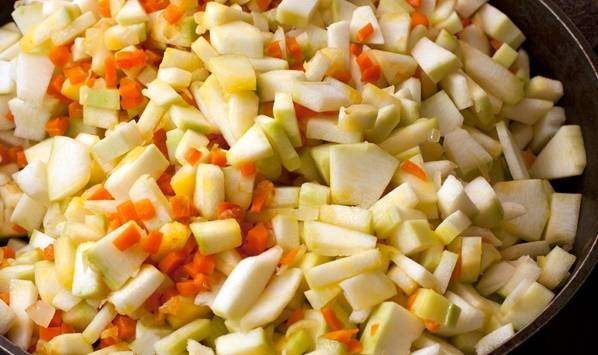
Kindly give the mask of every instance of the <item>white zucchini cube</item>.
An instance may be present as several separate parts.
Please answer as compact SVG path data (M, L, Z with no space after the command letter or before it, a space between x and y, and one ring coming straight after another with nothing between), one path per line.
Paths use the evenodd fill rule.
M343 289L344 296L354 310L363 310L368 309L392 297L396 294L396 288L392 281L383 273L378 271L360 274L340 282L339 286Z
M542 150L534 162L530 170L530 175L537 178L550 179L555 179L573 176L581 175L585 169L587 162L586 154L581 127L577 125L564 125L557 132Z
M263 57L263 53L264 41L262 33L255 27L245 22L239 21L235 21L212 28L210 32L210 43L219 54L232 54L243 55L252 58L259 58Z
M552 245L556 244L568 248L572 247L576 236L582 198L581 194L554 193L551 197L550 204L550 216L545 233L545 240Z
M214 57L209 60L209 66L225 91L232 93L242 91L252 91L256 89L256 74L254 69L247 57L240 55L223 55Z
M245 315L255 303L262 292L265 288L269 279L274 272L279 260L282 255L282 249L278 247L274 247L265 252L256 256L245 258L235 267L222 286L211 307L214 313L222 317L229 319L238 319Z
M330 174L331 196L334 203L353 205L357 205L363 208L369 208L380 198L398 166L397 160L374 144L368 143L340 145L332 147L330 151Z
M277 7L275 12L276 14L276 19L279 23L291 26L303 26L307 25L318 6L318 0L283 0Z
M120 314L132 315L156 290L161 285L165 278L165 276L157 269L151 265L146 265L141 268L136 276L130 280L121 288L110 295L108 299L115 307L116 311Z
M410 52L418 64L427 75L436 83L440 82L445 77L462 66L458 58L451 52L441 47L425 37L420 40Z

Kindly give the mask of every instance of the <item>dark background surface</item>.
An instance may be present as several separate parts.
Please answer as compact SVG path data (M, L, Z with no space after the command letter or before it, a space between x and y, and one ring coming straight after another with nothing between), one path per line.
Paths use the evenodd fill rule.
M598 317L598 270L594 270L592 274L574 297L548 324L512 353L516 355L539 354L545 355L552 354L598 354L595 344L598 334L598 327L596 321ZM598 52L598 0L553 0L566 12L576 25L586 37L596 52Z

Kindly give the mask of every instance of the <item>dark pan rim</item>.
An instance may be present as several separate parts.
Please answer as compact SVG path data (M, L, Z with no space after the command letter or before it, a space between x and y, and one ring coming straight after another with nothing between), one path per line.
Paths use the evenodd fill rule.
M521 330L516 333L510 340L491 353L493 355L506 354L512 351L536 333L554 317L573 297L592 272L598 262L598 234L594 239L588 251L581 260L577 261L579 265L555 297L538 318ZM567 32L571 40L575 42L583 55L587 64L591 68L595 78L598 83L598 73L597 66L598 60L590 44L571 20L552 0L537 0L558 22ZM27 354L4 337L0 335L0 353L16 355Z
M578 254L578 266L565 284L539 317L518 332L508 341L490 354L494 355L506 354L512 351L541 329L545 325L568 303L593 271L598 261L598 234L593 240L586 254L581 259ZM593 73L595 81L598 82L598 73L597 66L598 60L591 46L587 40L564 11L559 8L552 0L537 0L558 22L567 32L571 40L575 42L583 55L587 64L591 69Z

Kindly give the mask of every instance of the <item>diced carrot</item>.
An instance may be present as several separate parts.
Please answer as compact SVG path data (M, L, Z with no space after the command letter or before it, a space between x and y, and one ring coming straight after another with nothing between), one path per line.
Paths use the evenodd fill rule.
M96 81L98 77L93 73L91 73L88 77L88 78L85 83L87 87L93 87L95 85L95 81Z
M249 162L241 164L240 169L241 174L244 176L251 176L255 174L256 172L256 167L255 163L251 162Z
M370 329L370 334L372 337L376 335L380 327L380 325L376 323L377 324L373 324Z
M55 74L50 81L47 91L47 93L54 96L58 96L61 95L61 90L65 79L64 75L60 74Z
M459 280L461 275L462 269L462 263L461 256L459 255L451 276L451 280Z
M173 4L169 4L166 8L162 14L167 21L172 24L174 24L178 23L184 14L183 10L180 7Z
M317 116L319 114L316 112L311 110L304 106L297 103L293 103L293 105L295 109L295 115L297 115L297 119L301 121Z
M351 81L352 77L352 75L350 71L346 70L342 70L340 71L336 71L332 76L336 79L345 83L347 83Z
M501 47L503 43L500 41L495 39L491 39L490 42L491 47L495 50L497 50Z
M158 11L163 9L167 7L170 1L166 0L142 0L141 3L145 10L149 13Z
M192 147L185 153L184 157L187 162L192 165L195 165L201 159L202 155L202 153L198 150L197 149Z
M440 324L437 322L430 320L424 320L424 324L427 330L433 332L439 329L440 328Z
M213 149L210 154L210 163L221 167L225 167L227 164L226 154L221 150L219 149Z
M168 196L172 196L175 194L173 189L170 183L173 176L173 174L167 170L158 178L157 183L162 193L163 193Z
M27 230L20 226L21 225L16 224L12 224L11 229L20 235L25 235L27 234Z
M272 102L266 102L260 103L259 112L261 114L271 117L273 116L273 104L275 104L271 101Z
M9 160L9 158L8 151L4 145L0 144L0 164L5 163Z
M526 150L522 152L522 156L524 160L525 164L528 169L532 166L536 159L536 155L534 155L530 150Z
M12 258L14 259L16 255L16 253L14 249L8 246L7 246L0 248L3 250L4 258L7 259Z
M12 146L7 150L8 160L8 161L12 162L16 162L17 158L17 154L18 152L23 150L24 149L20 146Z
M305 313L304 315L304 310L300 308L293 310L286 322L287 327L303 319L304 319Z
M49 245L43 249L43 255L45 260L50 261L54 261L54 247L51 243L51 245Z
M215 267L215 262L213 257L211 256L202 255L200 252L196 252L194 256L193 261L194 267L197 272L205 274L213 274Z
M135 338L136 328L136 320L133 319L127 316L121 315L117 315L113 322L117 326L118 330L118 338L125 341L129 341Z
M136 211L135 205L132 201L128 200L124 202L123 202L117 206L117 211L119 215L122 222L124 223L131 220L136 221L134 220L139 220L139 218Z
M195 253L195 252L197 249L197 244L195 238L187 238L186 242L182 249L181 249L186 256L190 256Z
M408 173L417 177L422 180L427 180L427 175L426 173L421 167L414 163L409 160L405 160L401 165L401 170L402 170Z
M63 45L64 46L59 46L52 48L48 54L49 59L50 59L55 66L61 68L69 62L71 55L70 51L68 47Z
M10 122L14 122L14 116L11 111L7 111L4 117L5 117L6 120Z
M202 291L207 291L211 290L210 276L200 273L196 275L195 274L193 281L199 289L200 293Z
M122 109L127 110L133 109L134 108L142 104L144 101L143 97L139 96L141 97L131 98L125 98L121 99L121 105Z
M353 336L353 335L357 334L359 330L356 328L352 328L348 329L341 329L329 332L324 334L324 337L344 343L348 343Z
M260 222L250 229L246 236L242 249L246 254L251 255L257 255L263 252L267 247L268 240L269 234L268 230L264 224Z
M54 314L48 326L50 327L59 326L62 324L62 311L58 309L56 309Z
M55 326L57 327L49 327L47 328L43 327L39 327L39 339L45 341L49 341L53 339L53 338L62 334L62 330L60 326Z
M73 327L69 324L63 322L61 325L60 324L62 334L75 333L75 331Z
M353 55L358 56L360 55L363 49L362 45L360 44L352 43L350 47L350 50Z
M57 117L47 121L46 126L46 131L50 137L56 136L65 135L69 127L69 117Z
M359 340L355 339L349 339L345 344L347 347L348 352L351 354L358 354L362 353L363 349L363 346Z
M297 257L302 249L301 247L297 247L290 250L282 256L279 262L280 265L291 265L295 262Z
M100 184L91 195L88 199L89 200L114 200L113 196L102 186Z
M82 116L82 106L76 101L72 101L68 106L69 117L72 119L80 119Z
M300 62L303 60L303 56L301 48L298 43L295 37L287 37L286 40L286 45L292 57L295 62Z
M159 263L159 269L163 272L168 274L173 272L177 268L183 264L187 256L181 251L170 251Z
M107 219L108 221L108 225L111 230L113 230L119 227L123 224L120 218L118 213L112 213L114 214L108 215Z
M263 11L267 11L269 7L272 0L257 0L257 4L260 10Z
M200 273L197 271L193 262L188 262L182 266L182 270L183 269L185 274L192 277Z
M412 6L416 8L419 8L421 5L421 0L407 0L408 3Z
M410 295L407 300L407 309L410 310L412 309L416 301L417 297L417 293L414 293Z
M89 60L86 60L79 62L79 64L83 69L84 71L89 72L91 69L92 64L91 59L87 59Z
M161 232L157 231L153 231L148 234L148 235L146 239L143 243L143 250L150 254L154 254L158 252L159 251L163 236Z
M61 330L62 334L75 333L75 331L73 327L69 324L63 322L60 327L61 327Z
M130 225L117 237L113 241L113 245L121 251L125 251L139 242L141 236L138 230L134 225Z
M88 75L88 74L84 69L82 66L72 66L74 67L66 68L64 69L64 73L69 80L72 85L77 85L83 83L86 79Z
M343 327L343 325L337 317L334 311L331 307L327 306L321 309L321 313L325 320L330 330L335 331L341 330Z
M114 58L113 56L109 55L105 60L104 64L105 66L105 70L104 77L106 84L107 88L115 88L117 84L117 70Z
M157 311L161 304L161 296L162 296L160 292L156 291L144 302L144 308L150 312L152 312Z
M371 67L374 66L374 63L368 55L364 52L362 52L357 58L357 63L360 68L362 72Z
M137 49L133 51L118 52L115 57L116 67L123 69L128 69L136 67L143 67L146 63L146 52L142 49Z
M379 65L374 65L362 71L362 78L361 78L363 82L375 82L379 80L381 75L381 69Z
M418 66L416 69L414 76L416 78L421 79L423 72L421 68L421 67Z
M416 11L411 14L411 28L413 28L419 25L424 25L425 27L429 27L429 22L427 16L419 12Z
M98 3L100 14L103 17L111 17L110 5L110 1L108 0L99 0Z
M260 212L270 198L274 190L274 186L273 183L267 180L264 180L257 184L254 190L252 202L250 209L251 212Z
M135 209L137 216L140 220L148 220L153 218L156 216L156 212L153 203L148 199L143 199L134 203Z
M119 92L120 96L124 99L140 99L142 102L142 98L141 85L137 81L127 78L121 78L119 85Z
M233 203L227 202L221 202L217 207L217 219L224 219L233 218L240 222L243 220L245 211L239 206Z
M196 295L199 291L199 288L193 280L190 280L186 281L177 282L176 287L179 294L183 296L192 296Z
M61 92L65 79L65 76L61 74L55 74L50 81L47 91L48 95L58 96L62 95Z
M372 24L373 23L368 23L361 28L360 28L356 34L356 38L359 42L363 42L369 38L374 32L374 28Z
M275 41L266 45L265 52L266 55L270 57L281 58L283 57L282 49L281 49L279 41Z
M176 195L170 199L170 205L172 216L173 218L178 220L181 219L185 219L191 217L191 202L188 197Z
M165 157L168 157L168 149L166 143L166 131L162 128L160 128L153 133L152 141Z
M26 156L23 150L21 149L16 152L16 160L17 166L19 169L23 169L28 163Z
M10 294L7 292L0 292L0 300L1 300L8 305L10 304Z
M145 56L147 64L155 65L159 64L162 60L162 55L159 54L154 51L150 50L145 50Z

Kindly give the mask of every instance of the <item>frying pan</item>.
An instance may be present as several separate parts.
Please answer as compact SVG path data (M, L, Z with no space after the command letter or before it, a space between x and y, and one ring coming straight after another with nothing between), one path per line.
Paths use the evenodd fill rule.
M598 92L598 76L596 56L590 46L568 17L550 0L493 0L492 4L507 14L519 27L528 38L523 47L530 53L532 72L563 81L566 94L558 104L566 109L568 122L581 125L585 142L588 162L585 174L579 177L564 179L552 182L556 191L583 193L583 198L576 240L572 251L577 257L577 261L568 280L550 304L536 320L520 331L511 339L492 354L506 354L528 339L555 316L571 298L591 273L598 260L598 158ZM12 6L10 0L0 0L0 25L9 21ZM10 354L26 354L4 338L0 336L0 350Z

